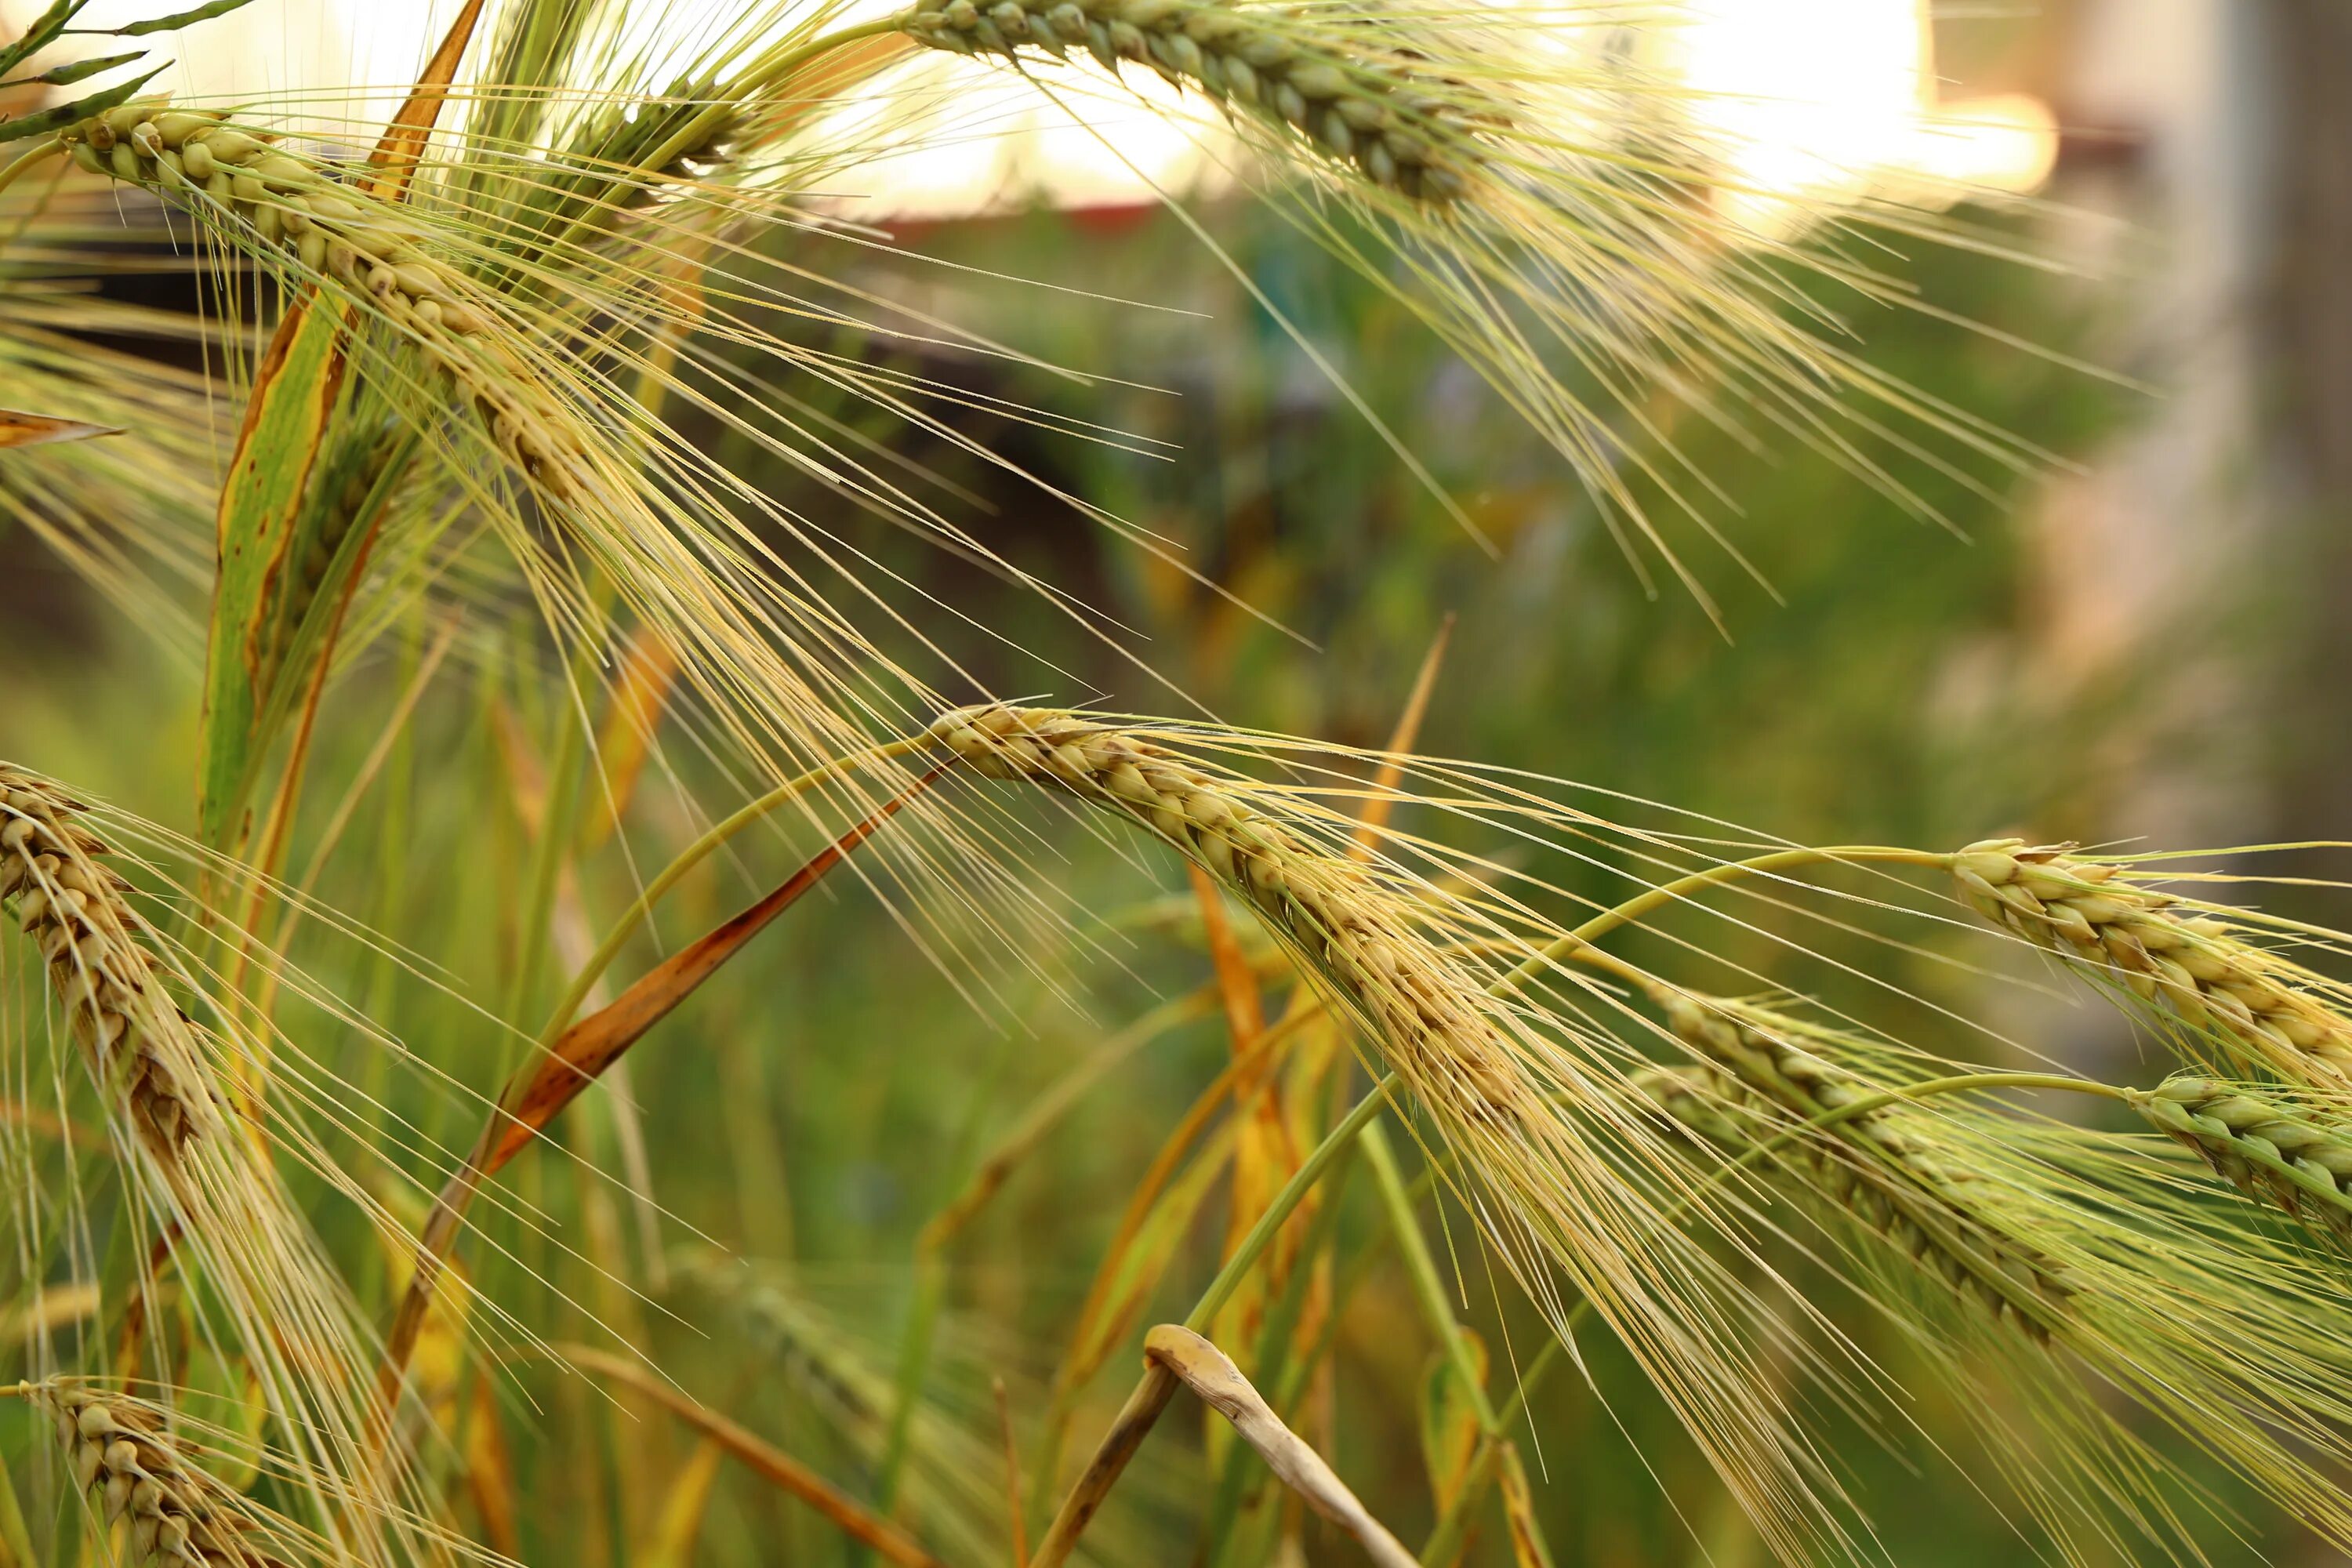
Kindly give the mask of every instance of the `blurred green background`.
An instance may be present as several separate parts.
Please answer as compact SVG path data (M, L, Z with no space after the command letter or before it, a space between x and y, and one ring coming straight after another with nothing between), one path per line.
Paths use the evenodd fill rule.
M991 331L1021 353L1100 377L1089 384L1003 359L777 321L780 333L991 401L958 426L1041 486L808 387L810 405L919 465L916 492L1100 615L1108 643L998 574L841 508L735 437L685 426L906 584L954 611L926 628L986 689L1154 712L1186 700L1232 723L1377 746L1443 626L1454 631L1420 749L1563 778L1800 840L1950 847L1988 835L2230 845L2341 833L2347 706L2344 534L2352 436L2341 238L2352 198L2342 135L2352 43L2328 5L2261 5L2258 88L2226 77L2271 198L2254 216L2200 205L2236 176L2195 66L2134 96L2095 62L2118 7L2056 5L2035 24L1952 31L1953 68L2045 93L2072 124L2047 204L1953 216L2057 264L2042 268L1920 242L1895 264L1932 311L1872 310L1862 325L1868 363L2051 453L2038 472L1895 461L1939 521L1901 506L1826 456L1777 441L1762 455L1688 420L1672 437L1738 505L1711 515L1755 573L1661 504L1661 522L1717 608L1624 550L1555 457L1393 303L1263 213L1213 210L1215 237L1458 500L1492 549L1463 531L1312 364L1171 218L1148 210L1038 211L906 228L904 255L796 236L796 260ZM588 1338L592 1315L629 1328L687 1387L730 1394L767 1433L838 1474L869 1474L920 1226L1031 1102L1123 1021L1207 976L1187 931L1129 917L1184 886L1173 865L1034 811L1072 909L1114 914L1112 934L1084 923L981 1008L845 879L789 916L748 963L669 1022L566 1133L571 1150L619 1179L585 1180L551 1155L515 1178L590 1258L625 1258L641 1299L545 1245L519 1244L571 1303L540 1300L528 1316ZM1210 1019L1151 1044L1087 1097L951 1252L936 1402L968 1446L927 1448L919 1507L971 1518L993 1506L992 1373L1028 1420L1125 1193L1226 1050ZM444 967L457 992L497 1005L528 844L510 799L436 786L443 771L511 782L516 751L554 744L546 649L524 615L452 661L380 785L383 813L331 867L327 899ZM188 821L197 668L112 616L21 531L0 532L0 750L173 825ZM1555 1379L1538 1412L1546 1526L1563 1565L1745 1564L1761 1551L1623 1357L1594 1338L1589 1376ZM1927 1400L1876 1434L1827 1417L1888 1561L1932 1567L2021 1560L1967 1445L1972 1412ZM509 1404L527 1559L588 1534L579 1561L619 1561L645 1528L622 1471L673 1466L690 1445L656 1427L629 1436L581 1389L524 1373L548 1405ZM1412 1411L1426 1356L1401 1269L1381 1258L1339 1325L1334 1460L1406 1540L1431 1521ZM1806 925L1817 959L1791 963L1766 917L1721 952L1961 1056L1991 1048L1938 1024L1930 1007L1982 1001L1966 970ZM482 1018L394 962L309 932L296 956L478 1092L515 1056ZM836 1562L833 1538L754 1484L728 1479L704 1528L700 1562ZM324 1053L428 1139L463 1142L476 1110L319 1012L295 1007L287 1026L345 1043ZM1184 1435L1124 1503L1104 1560L1183 1563L1202 1479ZM431 631L422 621L355 677L319 773L348 776ZM2104 1014L2032 998L2000 1003L2002 1026L2087 1067L2132 1047ZM767 846L685 889L663 926L673 942L726 913L791 853ZM1223 1205L1211 1199L1158 1297L1174 1316L1215 1267ZM583 863L583 897L601 922L623 905L631 868L610 852ZM1523 1355L1540 1328L1473 1285L1472 1321ZM656 847L686 831L667 783L647 783L631 830ZM1162 444L1143 453L985 410L1021 406ZM1160 561L1043 492L1079 494L1168 546ZM478 1249L481 1282L507 1302L549 1289ZM721 799L728 783L682 742L667 758L688 789ZM1853 1331L1899 1374L1912 1348L1864 1317ZM1076 1424L1083 1442L1124 1382L1118 1358ZM2200 252L2200 222L2231 226L2234 260ZM1311 1561L1355 1561L1334 1533L1309 1531ZM1851 963L1921 997L1904 1004L1842 972ZM2058 362L2071 355L2151 384L2137 391ZM755 1324L751 1350L693 1326ZM1346 1224L1376 1230L1360 1180ZM1491 1520L1477 1561L1508 1560ZM2271 1533L2283 1561L2326 1561Z

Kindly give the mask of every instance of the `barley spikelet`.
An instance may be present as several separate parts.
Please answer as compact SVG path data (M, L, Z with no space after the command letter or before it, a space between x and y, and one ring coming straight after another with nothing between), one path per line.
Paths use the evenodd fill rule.
M1889 1107L1856 1115L1822 1129L1804 1131L1771 1157L1814 1194L1842 1209L1977 1308L2044 1342L2074 1290L2063 1270L1971 1200L1966 1170L1941 1156L1934 1135ZM1734 1158L1876 1091L1869 1080L1795 1044L1770 1015L1732 1003L1661 990L1657 995L1675 1035L1708 1058L1715 1066L1652 1075L1643 1084L1677 1122Z
M332 1181L340 1173L299 1125L255 1098L227 1099L228 1058L254 1058L258 1048L203 990L195 969L131 903L130 884L101 864L108 848L92 826L102 821L144 840L152 830L79 801L54 782L0 763L0 888L37 949L108 1112L123 1198L121 1222L142 1236L164 1236L200 1332L242 1363L283 1437L277 1449L288 1487L310 1498L345 1560L371 1565L421 1560L433 1551L413 1532L415 1477L371 1451L364 1391L374 1363L369 1331L271 1159L277 1149ZM79 1188L35 1194L62 1209L81 1203ZM184 994L213 1014L202 1026L175 999Z
M1077 713L993 705L948 712L928 732L982 774L1049 786L1128 819L1175 848L1250 909L1402 1079L1456 1162L1454 1175L1490 1247L1556 1329L1566 1321L1563 1279L1611 1325L1770 1541L1793 1560L1819 1552L1837 1532L1775 1385L1763 1375L1758 1299L1712 1258L1695 1233L1724 1226L1710 1204L1665 1221L1681 1173L1626 1082L1620 1043L1594 1037L1568 1014L1524 994L1516 977L1444 940L1485 917L1382 857L1350 855L1354 817L1323 817L1293 793L1212 769L1130 723Z
M2340 1085L2352 1076L2352 1022L2315 994L2325 984L2317 976L2253 942L2227 921L2180 906L2181 900L2125 881L2116 865L2079 859L2056 847L2031 848L2009 838L1973 844L1954 858L1952 871L1963 898L1987 918L2028 941L2107 976L2146 1003L2158 1004L2217 1041L2234 1061L2297 1081Z
M1458 983L1433 965L1391 907L1393 900L1362 866L1311 844L1251 801L1238 785L1184 761L1165 748L1078 714L998 706L959 710L936 721L929 733L985 775L1055 784L1130 817L1175 847L1251 907L1358 1010L1392 1064L1415 1088L1465 1119L1509 1121L1520 1114L1528 1093L1492 1021L1460 995Z
M1323 28L1303 37L1294 19L1278 11L1176 0L1001 1L982 7L971 0L951 0L942 7L919 6L899 19L902 29L925 45L963 54L987 53L1018 59L1024 47L1062 58L1072 47L1083 47L1115 75L1124 61L1149 65L1172 84L1203 90L1233 115L1298 133L1321 154L1353 167L1376 184L1434 205L1458 198L1482 154L1459 108L1414 71L1409 58L1363 44L1344 54L1331 46L1349 35Z
M158 100L129 103L72 127L61 135L75 161L91 172L175 196L199 215L229 223L265 249L290 254L306 277L331 279L360 296L420 345L431 365L449 375L473 404L501 451L552 500L570 500L586 484L589 467L583 449L518 387L530 380L511 373L513 356L498 340L498 316L462 274L424 249L420 226L388 204L278 146L267 132L231 127L209 111L173 110Z
M166 1568L271 1568L280 1560L268 1548L278 1545L249 1503L192 1463L155 1408L135 1399L91 1388L54 1382L20 1385L18 1392L51 1417L79 1489L89 1496L107 1525L129 1516L131 1542L136 1560Z
M38 945L51 981L100 1085L120 1096L149 1152L166 1167L175 1167L186 1142L216 1131L216 1110L188 1034L189 1023L160 982L142 945L145 925L127 900L128 884L100 863L107 847L79 823L81 805L53 785L0 761L0 900L13 901L20 926Z
M2150 1123L2190 1148L2252 1200L2277 1207L2352 1246L2352 1131L2305 1107L2281 1103L2239 1086L2186 1074L2170 1079L2154 1089L2131 1095L2131 1103Z

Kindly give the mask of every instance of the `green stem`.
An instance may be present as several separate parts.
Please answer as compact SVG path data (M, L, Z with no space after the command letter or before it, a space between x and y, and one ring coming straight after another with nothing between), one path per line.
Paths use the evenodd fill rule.
M1433 1335L1439 1340L1477 1415L1482 1431L1490 1438L1500 1435L1500 1421L1419 1223L1413 1205L1383 1129L1372 1125L1361 1134L1363 1149L1374 1175L1421 1309Z
M0 193L4 191L25 173L39 163L64 151L64 142L53 137L20 155L0 170Z
M1741 879L1816 864L1889 862L1927 867L1947 867L1952 858L1948 854L1884 846L1799 847L1710 867L1658 886L1596 915L1540 950L1491 988L1498 994L1516 993L1578 949L1670 903L1687 900L1694 894Z

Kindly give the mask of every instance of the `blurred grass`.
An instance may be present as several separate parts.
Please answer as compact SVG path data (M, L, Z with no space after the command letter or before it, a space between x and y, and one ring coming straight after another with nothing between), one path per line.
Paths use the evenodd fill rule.
M905 444L858 405L788 390L926 468L916 490L1012 561L1072 591L1220 719L1376 746L1445 616L1459 626L1421 749L1559 774L1801 840L1952 845L2017 825L2048 837L2095 821L2116 769L2158 718L2128 682L2060 679L2042 662L2032 588L2041 477L1980 472L1987 495L1913 464L1900 471L1944 525L1877 495L1826 458L1774 439L1767 459L1696 424L1673 435L1738 507L1712 512L1771 591L1686 525L1674 538L1720 604L1720 625L1670 580L1653 596L1558 460L1394 304L1262 215L1220 214L1223 243L1460 499L1497 554L1465 535L1292 345L1161 216L1041 213L911 235L913 257L831 246L823 264L865 288L961 319L1003 321L1021 353L1120 379L1086 384L1012 361L778 321L773 329L937 384L1167 443L1146 457L979 412L957 419L981 447L1165 540L1185 571L1128 548L1065 504L943 442ZM477 1251L482 1290L557 1339L627 1326L687 1387L729 1390L784 1447L838 1476L867 1475L917 1231L984 1145L1109 1028L1208 974L1187 943L1081 931L980 1013L845 879L836 879L632 1057L627 1112L604 1087L512 1179L518 1201L551 1215L572 1258L508 1220L488 1226L522 1265ZM541 633L520 612L507 637L467 644L378 787L382 816L327 868L328 902L430 944L408 959L309 933L294 954L461 1083L486 1092L516 1049L459 996L495 1007L509 973L531 845L513 795L436 788L428 766L470 779L509 778L500 725L547 754L559 727ZM1024 1422L1112 1225L1121 1194L1225 1051L1207 1022L1146 1049L1042 1145L953 1255L939 1417L988 1432L985 1373L1007 1374ZM1755 1544L1623 1355L1588 1339L1589 1381L1555 1379L1527 1450L1563 1564L1758 1562ZM157 792L192 774L194 679L111 625L93 659L49 625L59 605L0 627L16 678L0 710L0 749L167 821L185 825L193 804ZM947 649L994 689L1151 710L1173 705L1068 618L709 430L721 458L964 619L929 618ZM524 1362L520 1383L545 1403L504 1406L526 1559L621 1562L650 1531L686 1436ZM2094 380L1941 322L1895 312L1867 323L1867 362L2064 456L2082 456L2131 417L2131 401ZM1408 1541L1431 1523L1411 1413L1428 1348L1392 1257L1371 1271L1341 1325L1336 1463ZM1894 1562L1935 1565L2007 1560L2016 1542L1946 1470L1927 1509L1904 1466L1933 1460L1920 1434L1842 1429L1839 1449ZM2100 315L2088 285L1938 249L1907 264L1935 306L2062 352L2084 347ZM321 1041L345 1035L344 1073L429 1142L466 1143L481 1110L296 1000L281 1021ZM701 1562L829 1561L837 1547L769 1492L726 1475L701 1534ZM583 860L581 897L598 927L691 827L668 781L648 775L625 840ZM1186 1561L1170 1498L1199 1500L1206 1486L1167 1436L1100 1544L1102 1561ZM721 919L808 845L761 843L684 883L661 923L672 944ZM348 777L434 629L419 620L401 654L355 677L318 775ZM1045 823L1077 910L1119 910L1154 895L1133 864L1064 822ZM1820 959L1791 968L1765 931L1723 933L1722 956L1850 1003L1852 944L1809 925ZM1468 1259L1469 1312L1507 1375L1541 1332L1513 1292L1503 1309ZM646 1236L614 1173L626 1118L649 1140L658 1237ZM1935 1000L1970 981L1930 961L1871 950L1885 977ZM665 761L704 800L732 793L674 726ZM1179 1305L1215 1267L1216 1235L1202 1226L1162 1293ZM1969 1412L1927 1405L1910 1413L1965 1460ZM321 1213L358 1278L390 1289L355 1227ZM689 1325L761 1310L751 1353ZM1085 300L1017 280L1041 275L1159 308ZM1343 1223L1352 1245L1379 1227L1361 1182ZM1900 1365L1900 1336L1865 1319L1860 1342ZM1164 892L1182 887L1172 865L1143 856ZM1106 1414L1109 1376L1077 1429ZM1613 887L1600 868L1570 894ZM29 547L0 538L11 572Z

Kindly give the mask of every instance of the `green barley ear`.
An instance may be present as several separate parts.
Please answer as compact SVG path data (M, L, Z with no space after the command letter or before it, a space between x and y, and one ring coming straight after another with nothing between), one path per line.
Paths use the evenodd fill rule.
M1902 289L1823 247L1748 233L1727 200L1739 189L1708 133L1689 120L1689 92L1601 39L1613 28L1667 36L1679 25L1669 7L1628 19L1600 5L1515 12L1511 7L1425 8L1403 0L921 0L895 25L928 47L1010 64L1057 98L1067 76L1143 67L1211 103L1274 174L1262 191L1287 220L1402 304L1472 365L1566 460L1613 525L1628 521L1705 603L1704 590L1655 525L1649 510L1695 512L1709 483L1673 446L1678 418L1794 437L1916 511L1935 510L1863 447L1879 444L1921 455L1946 445L2011 469L2036 461L2021 445L1945 414L1855 360L1836 300L1902 308ZM1909 239L1936 229L1933 217L1864 205L1811 213L1825 235L1884 222Z
M501 340L506 323L490 298L436 249L429 231L404 208L283 147L269 132L230 125L214 111L174 110L159 99L131 102L69 127L60 135L73 159L87 170L173 197L200 220L227 227L236 240L277 257L297 277L327 282L360 302L419 347L428 365L447 376L480 416L501 451L552 500L572 500L593 482L585 442L534 394L531 378L517 374L518 347Z
M432 1555L412 1535L414 1475L373 1447L373 1335L272 1159L282 1156L334 1182L333 1162L298 1120L253 1093L252 1076L264 1052L236 1009L206 992L204 967L144 916L116 864L137 864L116 847L124 841L167 857L181 853L177 840L134 819L94 806L38 773L0 762L0 894L34 945L102 1105L127 1224L171 1238L170 1253L200 1332L243 1363L280 1432L282 1479L335 1525L343 1557L369 1567ZM15 1009L0 1014L11 1079L29 1079L37 1028ZM19 1199L66 1211L84 1201L79 1186L58 1192L26 1181ZM66 1067L53 1049L47 1067L62 1104Z
M1967 1163L1938 1144L1931 1125L1888 1106L1814 1128L1827 1114L1872 1098L1882 1086L1797 1044L1795 1031L1759 1008L1662 989L1655 994L1675 1034L1714 1065L1708 1068L1650 1074L1638 1080L1675 1121L1729 1159L1756 1158L1888 1244L1973 1307L2045 1342L2074 1291L2063 1270L1972 1198Z
M2259 1089L2186 1074L2170 1079L2154 1089L2131 1095L2131 1103L2154 1126L2188 1146L2251 1200L2271 1205L2328 1233L2339 1242L2352 1247L2352 1125L2312 1109L2269 1097Z
M1963 900L1989 920L2039 947L2058 954L2196 1031L2233 1064L2302 1083L2340 1086L2352 1079L2352 1021L2338 1008L2336 985L2254 941L2252 931L2214 910L2137 884L2123 865L2074 857L2064 847L2030 847L2014 838L1972 844L1954 857L1951 871Z
M900 16L898 26L919 43L961 54L987 54L1015 60L1083 49L1115 75L1129 62L1148 67L1174 85L1203 92L1231 115L1297 144L1409 199L1441 205L1461 196L1486 155L1473 135L1474 116L1462 106L1467 91L1419 66L1411 51L1385 49L1375 28L1317 26L1312 11L1169 0L1001 1L982 7L971 0L950 0L943 6L923 5ZM1499 121L1503 107L1496 102L1474 118Z

